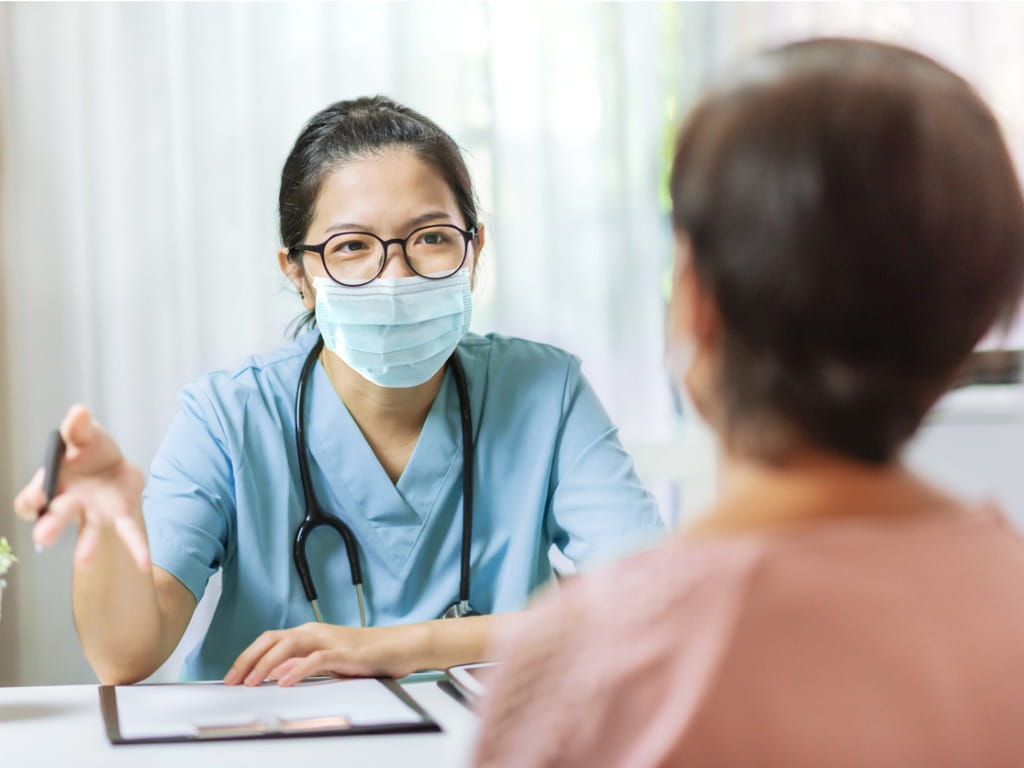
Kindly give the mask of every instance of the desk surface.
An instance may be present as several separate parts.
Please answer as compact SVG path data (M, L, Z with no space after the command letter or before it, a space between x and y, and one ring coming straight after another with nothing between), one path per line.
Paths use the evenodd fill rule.
M111 746L105 735L96 685L21 687L0 687L0 764L6 768L70 766L77 768L130 766L136 768L235 766L242 768L274 768L331 766L335 768L409 766L420 768L461 766L467 764L476 725L476 717L437 687L433 680L403 682L403 687L437 720L444 733L250 740L231 742Z

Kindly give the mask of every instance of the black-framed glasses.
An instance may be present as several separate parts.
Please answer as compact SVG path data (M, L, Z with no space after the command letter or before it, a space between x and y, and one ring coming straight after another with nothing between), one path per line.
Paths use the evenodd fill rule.
M479 232L476 226L464 230L454 225L442 224L417 228L404 238L382 239L373 233L356 231L336 233L320 244L302 244L291 247L289 253L310 252L319 254L326 273L334 282L350 287L365 285L379 277L386 267L388 247L395 244L400 245L404 259L412 272L427 279L443 279L451 276L463 266L467 257L469 244Z

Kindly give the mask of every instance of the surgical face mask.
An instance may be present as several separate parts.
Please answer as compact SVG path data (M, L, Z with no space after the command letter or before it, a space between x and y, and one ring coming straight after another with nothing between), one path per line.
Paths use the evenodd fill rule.
M418 276L390 279L379 278L363 286L353 287L342 286L325 277L315 277L316 302L315 311L318 326L327 347L364 378L379 386L397 388L412 387L424 383L442 367L468 331L472 312L469 271L464 267L447 279L433 280Z

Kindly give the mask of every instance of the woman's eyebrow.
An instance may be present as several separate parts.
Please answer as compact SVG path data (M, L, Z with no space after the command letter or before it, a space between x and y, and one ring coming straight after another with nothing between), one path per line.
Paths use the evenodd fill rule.
M430 211L408 220L404 223L403 229L410 230L427 223L441 219L452 221L453 217L449 213L442 211ZM325 230L325 234L330 235L336 232L354 231L375 233L373 228L369 227L364 224L353 222L345 222L333 224Z
M325 230L325 234L329 235L336 232L353 231L361 231L359 232L371 231L366 226L358 223L346 222L332 225Z
M405 226L411 229L438 219L452 220L452 216L448 213L443 211L433 211L422 214L407 221Z

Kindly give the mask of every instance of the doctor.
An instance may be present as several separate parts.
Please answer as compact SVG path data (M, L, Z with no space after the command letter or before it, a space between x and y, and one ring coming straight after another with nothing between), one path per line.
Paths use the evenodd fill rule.
M555 347L514 338L469 334L473 273L485 240L468 171L454 141L426 117L383 97L342 101L321 111L305 126L284 166L279 197L281 240L278 262L307 311L310 329L273 353L252 358L236 372L215 371L183 390L180 408L154 460L148 485L81 405L72 407L61 426L68 448L56 497L33 531L37 543L51 545L70 523L78 523L73 592L75 621L86 656L103 683L127 683L148 677L175 649L213 572L223 570L223 592L207 634L187 659L183 677L255 685L269 678L287 686L311 674L399 675L481 659L497 614L521 609L532 591L553 577L547 552L553 543L578 565L610 556L661 533L657 511L574 357ZM39 474L14 499L18 514L33 520L44 502Z

